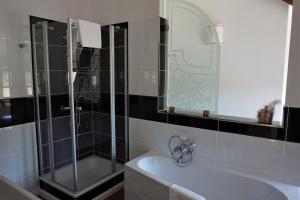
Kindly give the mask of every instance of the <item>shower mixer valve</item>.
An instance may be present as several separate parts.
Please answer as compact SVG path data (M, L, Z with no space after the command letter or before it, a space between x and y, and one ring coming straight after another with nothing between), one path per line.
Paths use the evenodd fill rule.
M192 163L194 149L196 145L197 144L194 144L190 138L175 135L171 137L169 141L169 149L173 159L177 166L184 167ZM177 143L172 147L172 144L176 139Z
M71 110L69 109L71 108L67 106L63 106L62 104L61 109L63 111ZM76 110L81 111L82 109L82 107L75 107Z

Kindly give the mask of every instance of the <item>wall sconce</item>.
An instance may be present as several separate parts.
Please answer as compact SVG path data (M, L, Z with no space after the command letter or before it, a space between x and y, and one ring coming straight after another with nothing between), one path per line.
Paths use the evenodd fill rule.
M210 35L209 39L208 44L218 44L222 45L224 42L224 25L222 24L215 24L207 26L208 32ZM215 31L217 35L217 39L214 33L214 31Z
M223 44L224 38L224 25L222 24L217 24L215 25L214 25L216 32L217 32L219 44Z

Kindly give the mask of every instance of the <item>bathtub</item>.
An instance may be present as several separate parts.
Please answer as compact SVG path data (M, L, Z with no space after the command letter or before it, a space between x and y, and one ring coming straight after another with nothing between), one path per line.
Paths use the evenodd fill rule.
M186 167L180 167L176 166L171 158L166 155L154 152L149 152L125 164L125 200L144 200L148 199L159 200L169 200L169 187L173 184L177 184L202 196L209 200L293 200L299 200L299 187L292 186L269 180L265 180L260 177L253 177L239 174L220 169L201 166L201 163L193 163Z
M29 192L24 189L19 187L15 185L4 177L0 176L0 199L3 200L41 200Z

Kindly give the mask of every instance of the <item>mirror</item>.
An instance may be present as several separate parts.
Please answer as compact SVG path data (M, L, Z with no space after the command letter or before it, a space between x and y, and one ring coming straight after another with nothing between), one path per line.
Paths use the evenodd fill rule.
M257 121L259 109L262 118L270 117L271 122L264 121L260 122L277 124L282 121L283 109L285 101L285 96L292 11L292 6L281 0L241 0L237 1L233 0L226 1L218 0L205 1L201 0L166 0L161 3L161 14L166 20L167 25L163 31L167 39L165 44L161 45L161 55L165 52L167 71L165 81L166 88L165 92L167 109L175 107L177 112L184 113L200 114L205 113L210 115L225 116L236 119L243 120Z

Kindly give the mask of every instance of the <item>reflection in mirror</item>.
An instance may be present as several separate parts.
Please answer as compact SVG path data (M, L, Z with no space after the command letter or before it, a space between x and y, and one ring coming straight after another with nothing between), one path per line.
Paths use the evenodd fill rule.
M5 99L6 98L10 97L10 83L9 72L2 72L2 95Z
M32 77L32 73L30 72L25 72L25 84L27 95L33 95L33 90Z
M265 1L255 0L228 1L216 0L209 1L197 0L165 0L161 9L164 17L168 22L167 63L168 71L166 80L167 90L166 94L167 98L166 107L175 107L177 112L185 113L202 114L204 110L210 115L227 116L235 119L257 121L258 111L267 111L272 122L281 122L285 97L286 73L287 69L292 10L292 6L280 0L269 0Z

